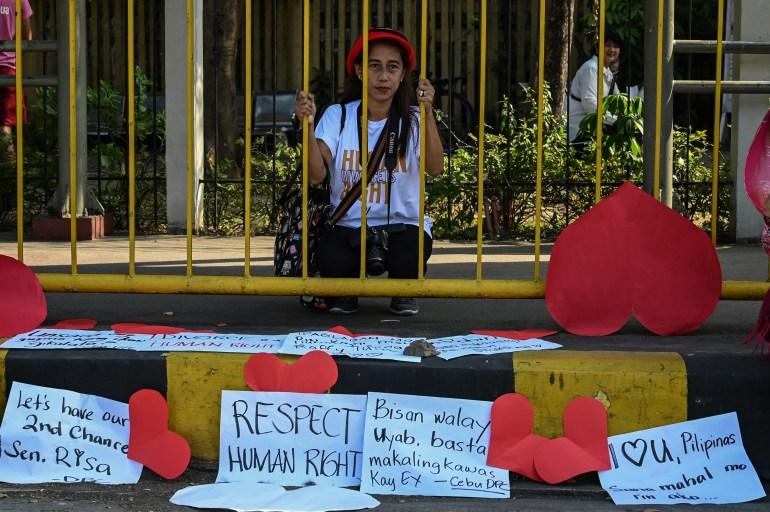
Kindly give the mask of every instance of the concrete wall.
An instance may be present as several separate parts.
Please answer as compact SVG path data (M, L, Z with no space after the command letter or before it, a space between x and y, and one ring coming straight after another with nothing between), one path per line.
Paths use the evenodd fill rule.
M188 144L187 119L188 106L187 95L187 64L191 58L186 43L186 1L165 2L165 32L166 36L165 53L166 79L166 135L167 203L168 233L184 233L186 229L187 207ZM198 185L203 176L203 80L202 57L202 0L193 0L193 44L194 48L193 61L193 88L194 92L193 115L193 231L197 232L202 225L203 207L203 185Z
M736 178L736 215L737 227L736 236L738 240L757 239L762 229L762 219L748 198L743 184L744 168L748 150L757 128L768 108L768 96L760 94L745 94L733 96L732 158L734 174ZM770 40L770 6L767 0L738 0L735 7L735 40L764 42ZM770 55L735 55L735 80L770 80Z

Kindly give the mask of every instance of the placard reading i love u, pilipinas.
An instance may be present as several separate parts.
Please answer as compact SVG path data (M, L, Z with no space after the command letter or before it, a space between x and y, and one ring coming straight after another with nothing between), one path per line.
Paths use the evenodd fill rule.
M670 504L680 503L701 504L721 504L746 502L766 496L763 488L743 446L737 416L735 412L611 437L608 439L612 469L599 473L601 483L617 505Z

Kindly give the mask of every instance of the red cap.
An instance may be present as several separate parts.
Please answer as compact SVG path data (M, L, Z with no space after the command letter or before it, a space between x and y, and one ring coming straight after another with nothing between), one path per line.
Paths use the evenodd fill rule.
M370 44L375 41L386 40L394 43L401 47L407 54L406 73L410 73L415 68L416 62L416 57L414 49L410 42L402 33L392 29L384 28L373 28L368 31ZM347 56L346 63L346 69L349 74L353 74L354 70L354 63L363 50L363 37L359 36L351 48Z

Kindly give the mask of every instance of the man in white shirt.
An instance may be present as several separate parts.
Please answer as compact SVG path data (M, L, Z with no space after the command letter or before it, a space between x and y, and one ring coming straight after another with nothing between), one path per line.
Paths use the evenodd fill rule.
M597 112L598 102L597 98L598 84L598 58L595 54L579 68L571 84L569 98L569 141L574 142L578 137L580 123L586 115ZM620 92L616 80L619 70L619 62L622 43L620 38L614 30L607 28L605 32L603 83L603 96ZM610 125L614 123L615 119L613 115L604 113L604 123Z

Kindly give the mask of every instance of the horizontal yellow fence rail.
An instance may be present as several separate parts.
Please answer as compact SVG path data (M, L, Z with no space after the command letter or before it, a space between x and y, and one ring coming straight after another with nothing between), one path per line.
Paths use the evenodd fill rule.
M390 296L456 298L541 299L545 297L545 281L493 279L489 280L439 279L412 280L390 279L364 280L353 278L316 278L205 276L136 275L93 274L82 275L44 273L37 276L46 292L197 294L306 295L333 296ZM768 291L770 283L758 281L723 281L721 299L740 300L761 300Z

